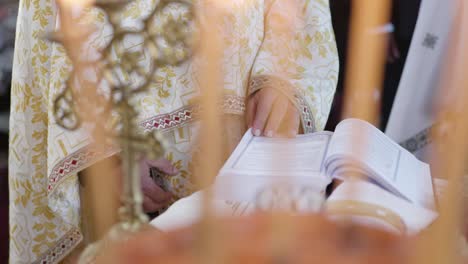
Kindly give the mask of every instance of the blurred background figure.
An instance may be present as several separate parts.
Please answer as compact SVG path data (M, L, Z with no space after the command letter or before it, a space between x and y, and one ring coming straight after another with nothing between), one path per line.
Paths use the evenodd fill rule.
M379 95L382 102L380 112L380 122L379 127L384 130L388 120L400 79L406 60L418 16L421 0L393 0L392 7L392 17L388 25L383 25L379 31L383 34L388 34L388 48L387 61L385 73L385 78L381 95ZM338 84L331 113L325 130L333 130L339 121L343 120L342 111L344 91L344 86L346 79L347 57L348 51L349 30L352 5L352 0L330 0L330 5L334 30L338 49L340 64L340 68Z
M421 6L418 21L416 26L403 73L399 82L395 100L386 129L386 134L425 162L429 162L427 155L431 140L429 136L430 131L437 126L449 133L451 129L442 124L435 124L435 112L447 108L454 100L450 95L449 86L444 78L451 78L446 74L454 74L446 69L450 69L450 53L453 53L456 47L465 43L459 38L467 33L456 20L463 20L463 6L466 1L448 0L449 1L423 0Z
M383 93L381 109L381 118L380 126L382 130L385 130L394 101L395 95L398 89L404 67L406 63L417 20L419 16L420 5L422 0L393 0L392 24L394 25L394 32L389 35L388 49L386 69L383 89Z

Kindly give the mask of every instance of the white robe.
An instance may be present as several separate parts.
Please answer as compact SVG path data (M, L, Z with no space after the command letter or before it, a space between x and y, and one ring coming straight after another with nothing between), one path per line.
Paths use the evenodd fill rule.
M79 188L77 173L98 161L116 153L118 150L97 151L84 133L67 131L56 124L52 111L54 99L63 88L71 66L62 47L42 39L45 33L57 30L57 9L53 0L20 0L13 74L9 167L11 205L10 210L10 262L15 263L58 263L82 241ZM245 100L255 83L260 89L265 76L279 78L296 88L304 132L310 132L323 129L330 109L338 74L338 60L328 1L316 0L297 0L300 13L294 17L300 20L288 29L288 34L283 34L277 24L272 24L272 17L280 18L293 15L283 6L293 1L253 0L221 1L227 5L223 22L216 26L222 31L226 46L223 54L224 84L223 89L224 99L219 111L238 121L226 129L225 138L234 141L245 133L243 118ZM167 180L171 191L181 197L192 192L191 169L193 149L201 122L197 121L197 102L199 94L196 63L189 62L177 67L164 67L157 71L156 81L149 92L137 98L139 111L139 123L145 131L157 130L163 133L169 145L166 156L179 170L180 174ZM139 0L130 2L123 12L124 26L135 26L140 18L144 17L158 1ZM95 26L97 34L89 43L84 54L92 54L92 49L103 45L112 32L105 22L104 13L91 12L97 22ZM143 48L142 42L124 41L125 51L134 51ZM279 56L279 50L285 51L284 56ZM177 15L177 7L172 10ZM286 80L285 76L293 76Z
M438 92L438 88L444 88L440 84L444 66L450 48L454 24L461 1L453 0L442 1L436 0L422 0L419 15L408 55L387 127L386 134L421 159L427 162L427 151L430 145L429 131L434 123L434 97Z

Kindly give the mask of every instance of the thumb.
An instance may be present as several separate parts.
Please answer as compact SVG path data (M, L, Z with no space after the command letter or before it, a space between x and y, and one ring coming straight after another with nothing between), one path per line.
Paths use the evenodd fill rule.
M157 169L166 174L170 176L178 175L179 171L168 159L162 158L161 159L155 160L146 160L146 163L151 167L157 168Z

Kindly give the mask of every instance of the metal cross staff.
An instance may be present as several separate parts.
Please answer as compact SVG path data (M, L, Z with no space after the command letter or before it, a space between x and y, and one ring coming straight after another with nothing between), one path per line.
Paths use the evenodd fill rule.
M86 58L78 44L88 39L94 32L80 29L72 18L73 12L60 5L60 29L50 35L49 39L63 45L73 65L73 69L64 89L56 98L54 104L54 114L57 124L70 131L76 130L89 121L80 113L87 111L88 115L104 117L104 123L94 122L94 130L104 131L102 139L108 146L113 138L119 138L123 168L123 181L122 206L119 211L119 222L109 233L110 239L121 239L143 228L147 224L148 220L142 209L142 197L139 170L136 159L142 155L154 160L160 158L164 151L163 142L157 133L142 133L137 122L138 111L132 101L136 96L147 91L154 82L155 73L159 67L180 65L192 55L192 30L194 22L194 10L191 0L170 0L150 1L152 9L149 15L139 18L137 28L130 28L122 26L122 13L132 0L96 0L93 7L103 11L112 29L112 37L99 52L99 59ZM143 40L139 51L125 49L124 43L129 37ZM184 14L177 18L162 15L175 6ZM82 263L92 259L97 249L85 251ZM96 98L82 99L88 88ZM149 57L151 61L143 65L140 60ZM96 75L91 79L89 75L91 69ZM99 94L98 90L106 91Z

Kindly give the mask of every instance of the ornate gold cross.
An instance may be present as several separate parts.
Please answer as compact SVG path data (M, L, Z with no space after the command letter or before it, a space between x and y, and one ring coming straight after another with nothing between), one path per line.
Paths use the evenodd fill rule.
M152 8L149 15L138 18L137 27L129 28L122 25L122 13L132 0L96 0L93 6L85 8L84 13L89 9L97 8L104 13L113 33L111 39L98 51L99 57L91 59L82 54L83 42L89 39L94 31L80 28L73 17L73 6L69 3L59 3L60 18L60 29L50 35L49 39L63 45L73 65L73 69L63 91L55 98L53 111L57 124L68 130L74 131L88 123L92 123L92 130L99 131L102 137L93 140L97 143L102 140L105 145L112 145L113 138L119 140L123 165L123 181L122 206L119 211L120 222L110 231L108 239L122 239L142 229L149 222L142 210L142 199L139 169L137 159L142 156L152 159L161 158L164 152L163 141L158 133L143 133L137 123L138 111L132 100L138 95L146 92L155 81L156 71L163 66L178 66L191 57L192 53L194 18L194 10L192 2L187 0L171 0L149 1ZM91 262L102 243L85 251L80 262L86 263ZM126 49L124 43L129 38L135 38L143 42L138 50ZM175 5L184 11L180 17L162 15ZM149 63L141 63L142 58L150 58ZM93 116L99 119L90 120ZM87 115L79 114L86 111Z

